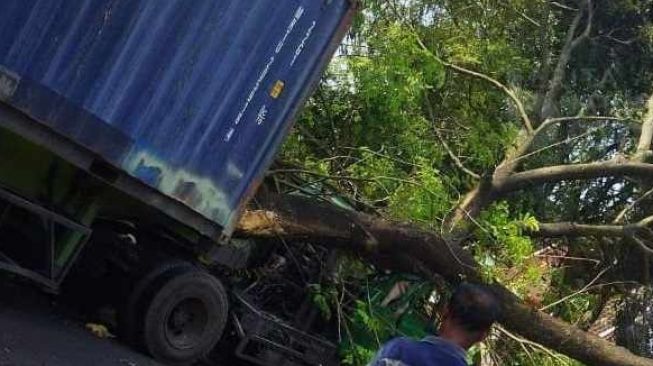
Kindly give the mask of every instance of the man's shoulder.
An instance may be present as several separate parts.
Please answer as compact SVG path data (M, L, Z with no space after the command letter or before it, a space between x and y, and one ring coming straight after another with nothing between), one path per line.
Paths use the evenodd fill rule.
M447 343L437 341L437 338L429 338L420 341L407 338L395 338L387 343L382 349L372 366L467 366L464 357L464 351L462 354L454 351Z
M377 359L373 364L368 365L371 366L412 366L406 364L400 360L391 359L387 358Z
M446 365L467 365L466 358L466 351L458 345L439 337L430 336L423 339L420 343L429 345L431 350L435 350Z

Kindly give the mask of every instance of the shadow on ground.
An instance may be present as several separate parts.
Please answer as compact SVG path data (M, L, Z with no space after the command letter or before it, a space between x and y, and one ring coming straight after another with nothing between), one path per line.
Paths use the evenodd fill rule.
M5 276L0 275L0 366L80 366L84 365L105 366L164 366L113 340L98 338L85 329L82 321L76 318L74 313L67 311L63 306L57 306L53 298L32 287L13 282Z

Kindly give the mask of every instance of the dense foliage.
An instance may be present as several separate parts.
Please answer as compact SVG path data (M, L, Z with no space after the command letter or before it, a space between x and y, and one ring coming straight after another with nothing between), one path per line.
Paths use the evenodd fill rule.
M499 197L490 197L477 215L472 213L462 223L455 220L457 209L468 192L488 181L518 150L531 124L536 129L560 117L571 116L565 123L552 123L535 134L527 152L517 156L520 172L542 167L617 160L635 153L653 77L653 22L650 0L551 1L547 0L368 0L339 51L285 146L279 166L270 174L285 191L320 196L344 207L415 223L445 234L464 232L462 241L484 268L488 280L501 282L535 308L542 309L584 329L591 329L604 315L608 301L650 281L647 255L627 240L585 235L550 237L539 235L541 223L569 222L598 223L634 222L650 215L649 183L619 174L548 181ZM447 287L399 274L385 275L351 259L343 259L334 284L313 286L314 298L325 317L338 317L344 364L363 365L383 341L395 335L420 336L431 330L439 300ZM470 354L476 363L486 365L571 365L575 362L497 327L493 336ZM396 283L408 283L408 291L389 305L383 301Z

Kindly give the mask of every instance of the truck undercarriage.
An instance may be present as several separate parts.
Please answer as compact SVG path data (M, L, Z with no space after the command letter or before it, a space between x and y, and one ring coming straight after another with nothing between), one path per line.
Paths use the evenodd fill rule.
M176 364L206 357L216 342L209 342L200 354L184 353L185 349L196 348L199 341L209 335L216 340L222 338L228 349L218 345L211 356L217 362L226 358L257 365L338 365L337 346L318 334L329 334L330 323L325 323L311 299L310 285L327 280L334 260L334 254L310 243L289 243L278 241L257 242L237 239L208 253L199 260L188 244L182 244L186 239L164 229L140 224L129 218L96 218L93 227L85 226L3 187L0 192L0 270L28 279L52 293L63 292L64 297L78 306L92 320L100 309L110 308L114 317L99 319L120 335L123 340L165 362ZM181 291L184 286L205 286L202 292L218 294L213 299L198 292L178 301L159 300L160 293ZM156 316L158 307L167 308L167 314ZM162 337L155 337L159 325ZM207 324L214 329L207 334Z

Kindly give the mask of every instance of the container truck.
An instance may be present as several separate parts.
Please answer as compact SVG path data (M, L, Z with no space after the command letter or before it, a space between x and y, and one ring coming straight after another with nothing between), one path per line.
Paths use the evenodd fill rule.
M235 349L237 356L254 364L297 365L327 364L333 357L334 345L261 310L231 285L232 271L248 267L248 255L256 252L256 243L231 240L240 213L256 190L293 121L349 27L357 6L354 0L4 0L0 2L0 270L8 277L22 277L53 293L59 292L70 272L82 272L94 284L96 296L109 295L118 310L118 331L122 338L167 364L190 364L207 355L220 340L228 323L234 326L239 337Z

